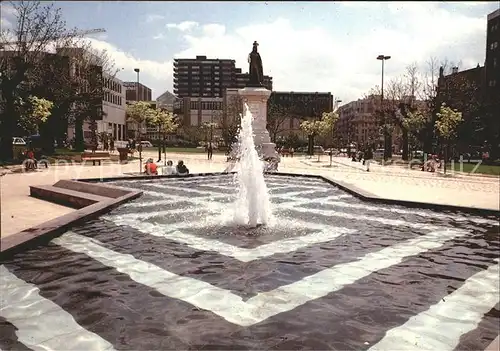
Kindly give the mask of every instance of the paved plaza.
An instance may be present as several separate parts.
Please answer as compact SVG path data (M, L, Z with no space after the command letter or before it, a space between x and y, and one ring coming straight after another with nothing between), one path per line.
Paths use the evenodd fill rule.
M281 172L304 174L318 174L353 185L360 189L378 196L386 198L492 209L499 209L499 195L500 190L498 178L471 176L442 177L434 174L393 167L374 166L371 172L365 172L361 167L355 168L347 158L334 158L334 167L324 167L329 164L328 157L324 156L321 163L315 162L316 158L310 159L303 157L283 158L279 168ZM7 236L42 223L72 211L72 209L29 197L29 185L51 185L61 179L95 178L121 176L127 173L139 172L139 161L133 161L125 165L114 163L92 166L68 165L54 166L31 173L9 173L1 177L1 236ZM223 155L214 155L213 161L207 161L205 154L168 154L167 158L175 161L183 159L192 173L224 171L228 166ZM157 157L156 153L145 153L145 157Z

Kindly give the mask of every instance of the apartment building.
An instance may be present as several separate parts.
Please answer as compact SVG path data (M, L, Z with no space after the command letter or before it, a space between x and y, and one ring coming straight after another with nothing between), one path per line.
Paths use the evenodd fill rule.
M152 90L148 87L141 83L127 81L129 82L123 82L125 89L125 96L127 101L152 101Z
M205 56L196 56L196 59L174 59L174 94L180 98L191 97L214 98L218 97L221 98L226 88L233 87L236 77L235 64L235 60L227 59L209 59Z
M223 97L225 91L229 88L244 88L247 84L249 80L249 73L243 73L241 68L236 68L235 64L235 60L227 59L209 59L205 56L196 56L196 59L174 59L174 94L180 98L189 97ZM271 91L273 87L272 77L264 75L264 86Z
M488 93L492 95L496 93L497 101L500 94L500 8L487 16L486 58L485 63L485 68L486 82Z

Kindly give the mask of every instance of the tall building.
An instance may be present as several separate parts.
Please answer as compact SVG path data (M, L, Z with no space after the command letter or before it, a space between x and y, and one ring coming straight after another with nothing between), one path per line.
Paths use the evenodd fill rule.
M150 88L141 83L133 82L128 82L124 82L123 84L125 88L125 96L127 101L152 101L152 92ZM138 94L138 99L137 97Z
M486 50L485 71L487 88L491 93L496 92L496 96L498 100L500 95L500 8L487 16L487 29Z
M196 59L174 59L174 93L178 98L191 97L223 97L225 90L229 88L244 88L249 80L249 73L243 73L241 68L236 68L235 64L235 60L227 59L209 59L205 56L196 56ZM264 75L263 84L267 89L272 90L272 77Z
M193 97L222 97L225 89L233 86L236 78L235 64L235 60L225 59L209 59L205 56L196 56L196 59L174 59L174 93L178 98Z

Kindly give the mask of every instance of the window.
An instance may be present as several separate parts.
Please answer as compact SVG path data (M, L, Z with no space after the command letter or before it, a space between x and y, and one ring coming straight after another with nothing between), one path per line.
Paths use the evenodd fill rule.
M497 58L493 58L493 68L496 68L497 64Z
M496 42L491 43L490 46L490 50L493 50L497 48L498 46L498 42L494 41Z
M496 85L496 80L490 80L489 83L490 88L491 87L495 87Z

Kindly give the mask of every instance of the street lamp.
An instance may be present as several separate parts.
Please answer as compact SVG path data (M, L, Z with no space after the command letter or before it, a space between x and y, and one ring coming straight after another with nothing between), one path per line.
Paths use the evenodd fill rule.
M384 159L387 159L388 155L387 145L388 137L388 133L385 118L385 114L383 110L384 92L384 65L385 61L390 59L392 57L385 55L381 54L377 56L377 60L380 60L382 65L381 68L381 111L384 124Z
M140 174L142 171L142 152L141 137L142 127L142 123L138 123L138 146L139 156L140 170ZM136 87L136 102L139 102L139 79L140 69L138 68L134 68L134 72L138 73L137 74Z

